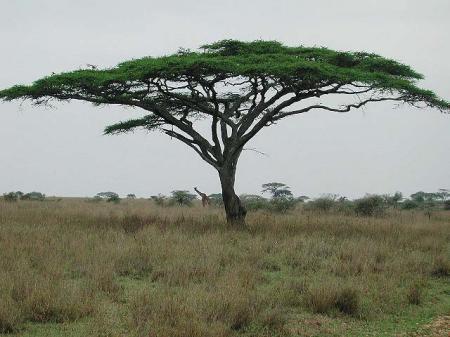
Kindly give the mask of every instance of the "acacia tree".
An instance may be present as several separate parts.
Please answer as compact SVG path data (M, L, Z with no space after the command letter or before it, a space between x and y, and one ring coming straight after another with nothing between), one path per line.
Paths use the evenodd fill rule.
M31 100L38 104L46 103L50 100L79 100L91 102L97 105L112 104L136 107L144 110L148 113L143 117L122 122L106 127L105 134L115 134L141 128L148 130L158 130L184 143L191 148L206 162L216 169L220 178L227 220L234 225L243 225L246 212L234 190L237 163L245 145L265 127L273 125L282 119L315 110L345 112L362 107L370 102L393 101L414 105L435 107L444 111L449 109L449 103L440 99L431 91L420 89L414 82L423 77L406 65L377 55L363 52L340 52L324 48L288 47L274 41L243 42L232 40L225 40L202 46L199 51L180 50L177 54L161 57L148 57L124 62L113 68L100 70L95 68L78 70L49 76L28 85L15 86L0 92L0 99L11 100L22 98ZM323 98L335 95L347 98L347 102L333 105ZM202 119L210 121L209 132L201 132L197 122Z

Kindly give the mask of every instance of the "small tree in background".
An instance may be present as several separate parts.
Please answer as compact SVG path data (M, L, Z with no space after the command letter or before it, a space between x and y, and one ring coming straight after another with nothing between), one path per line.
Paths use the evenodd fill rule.
M223 198L221 193L213 193L208 196L210 200L211 204L217 207L223 207Z
M118 203L120 202L120 198L118 194L114 192L109 191L107 192L103 192L97 193L96 197L102 198L108 202Z
M295 200L291 191L290 192L290 187L283 183L275 182L267 183L262 185L262 193L269 193L271 196L270 203L270 207L272 211L283 213L295 207L296 203L296 198Z
M136 195L134 194L127 194L127 198L130 199L136 199Z
M397 208L399 204L403 198L403 196L401 192L396 192L396 193L392 195L386 194L382 196L386 205L396 208Z
M4 193L3 196L4 200L8 202L17 202L19 198L16 192L10 192L8 193Z
M158 195L154 195L150 197L151 200L155 202L156 205L161 206L165 206L167 199L168 198L164 195L160 193Z
M267 183L262 185L262 192L265 193L269 193L271 196L271 198L284 198L293 197L293 195L291 191L290 192L290 187L283 183L273 182L269 183Z
M45 199L45 194L38 192L30 192L25 194L21 197L21 200L40 201L44 201Z
M365 197L354 201L355 207L354 209L356 214L360 216L377 216L382 215L385 209L385 204L384 198L378 195L369 195Z
M177 204L181 206L190 206L192 205L192 201L196 199L196 195L192 194L188 191L184 190L175 190L171 192L172 196L171 197L171 202Z
M246 208L247 209L252 211L264 209L269 209L269 204L270 206L269 200L259 195L247 194L243 194L239 196L243 204Z

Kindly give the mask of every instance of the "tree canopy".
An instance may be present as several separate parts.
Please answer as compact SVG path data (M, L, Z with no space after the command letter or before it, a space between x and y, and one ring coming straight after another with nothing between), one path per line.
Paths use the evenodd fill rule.
M105 134L111 134L132 131L139 127L148 130L158 130L181 141L196 151L201 158L218 170L222 185L225 207L228 215L230 209L239 209L239 217L245 216L245 211L241 209L239 199L233 189L237 162L245 144L251 140L258 132L284 118L315 110L344 112L361 107L371 102L392 101L420 107L434 107L444 112L449 110L450 104L431 91L420 88L416 82L424 77L405 64L372 53L336 51L322 47L289 47L275 41L261 41L245 42L233 40L224 40L202 46L198 51L180 49L176 54L159 57L146 57L124 62L110 69L83 69L47 76L29 85L19 85L0 91L0 100L29 99L40 105L51 100L81 100L98 104L115 104L141 108L148 112L145 116L116 123L105 128ZM208 136L193 125L200 119L209 119L212 124ZM347 98L348 102L338 105L326 104L321 98L334 95Z

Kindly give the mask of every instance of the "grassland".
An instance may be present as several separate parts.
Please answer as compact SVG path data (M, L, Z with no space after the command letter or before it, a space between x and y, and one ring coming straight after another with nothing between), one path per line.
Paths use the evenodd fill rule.
M420 211L391 211L381 217L358 217L335 213L318 213L298 209L284 215L256 212L248 214L248 231L237 231L227 228L221 210L213 208L206 210L197 205L191 208L175 207L159 207L146 200L129 200L117 205L106 203L93 203L78 199L64 199L60 201L0 203L0 335L29 337L84 336L194 337L251 336L425 336L432 331L433 319L445 320L450 313L450 211L438 211L429 216Z

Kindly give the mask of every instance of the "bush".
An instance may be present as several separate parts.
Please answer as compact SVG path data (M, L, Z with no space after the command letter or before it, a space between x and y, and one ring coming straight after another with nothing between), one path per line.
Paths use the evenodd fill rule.
M171 205L176 204L180 206L190 206L192 205L192 201L196 199L196 195L189 193L189 191L183 190L175 190L171 192L172 195L169 201Z
M45 199L45 194L43 194L39 192L31 192L24 194L21 198L21 200L39 201L44 201Z
M244 194L240 196L240 199L242 203L247 210L252 211L264 209L268 210L270 209L270 205L269 201L265 198L258 195Z
M329 197L322 197L306 203L305 208L307 210L323 212L327 212L331 210L335 204L335 200Z
M401 205L401 208L407 210L415 209L418 208L419 204L417 202L407 199L409 200L405 200Z
M118 194L114 192L99 192L94 198L94 199L99 200L99 198L106 200L108 202L118 203L120 202L120 198Z
M111 202L117 204L118 202L119 204L121 200L119 196L117 195L113 195L106 199L107 202Z
M165 206L167 199L167 197L161 194L157 194L159 195L154 195L150 197L150 200L154 201L156 205L161 206Z
M445 202L444 200L444 209L446 210L450 210L450 200L446 200Z
M224 205L223 200L222 194L220 193L214 193L216 194L211 194L208 196L212 205L218 207L222 207Z
M272 198L270 201L271 210L275 212L284 213L288 211L289 210L294 209L297 203L296 199L292 197L279 197L275 198Z
M385 205L384 201L382 197L377 195L373 195L371 196L367 196L361 199L355 200L355 213L360 216L374 216L381 215L384 211Z
M11 192L3 194L3 197L5 201L12 202L16 202L19 198L17 194L15 193L17 192Z

